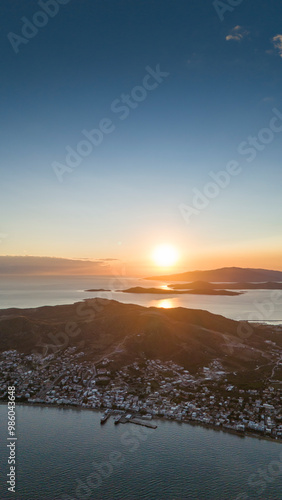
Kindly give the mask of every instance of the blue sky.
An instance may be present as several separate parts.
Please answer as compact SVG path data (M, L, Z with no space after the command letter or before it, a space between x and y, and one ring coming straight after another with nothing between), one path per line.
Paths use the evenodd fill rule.
M231 12L227 11L222 22L211 1L187 0L102 0L72 0L57 7L58 12L25 43L20 43L16 54L7 35L12 32L21 36L26 17L30 22L46 2L1 1L2 20L1 39L2 80L1 139L1 191L0 254L5 255L32 255L95 259L118 258L139 270L148 267L152 248L164 242L174 244L181 253L180 269L207 268L226 265L282 268L281 253L281 132L276 134L250 164L237 150L240 144L269 126L274 107L282 112L282 34L281 21L282 7L276 0L251 2L244 1ZM66 146L73 148L83 139L82 130L96 129L103 118L111 119L115 129L71 172L64 174L60 183L52 167L55 161L65 164ZM185 221L178 205L193 206L193 189L203 190L210 179L209 172L223 170L231 159L240 162L241 172L198 214ZM154 70L159 63L162 72L169 73L124 120L111 110L112 103L142 84L148 66Z

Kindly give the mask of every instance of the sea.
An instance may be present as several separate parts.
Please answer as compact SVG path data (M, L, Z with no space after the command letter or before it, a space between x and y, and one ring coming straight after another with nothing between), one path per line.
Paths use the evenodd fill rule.
M18 405L16 409L16 484L16 494L7 492L5 482L8 471L7 424L7 406L0 404L1 442L0 468L1 480L1 500L11 499L24 500L70 500L85 499L118 500L219 500L260 499L282 500L282 444L249 437L242 437L202 427L168 421L156 420L157 429L147 429L133 424L115 425L111 418L102 426L100 422L100 413L96 411L24 406Z
M146 280L134 277L114 276L2 276L0 278L0 309L11 308L28 308L49 305L70 304L96 297L100 297L125 303L131 303L149 307L160 307L164 308L181 307L206 310L215 314L219 314L234 320L245 320L264 323L277 324L282 324L282 290L277 291L269 290L242 290L242 295L230 296L193 295L187 294L179 295L171 293L167 295L123 293L122 290L138 286L147 287L167 288L171 281L163 282ZM90 289L99 289L108 290L105 292L86 292Z
M133 424L115 425L111 417L103 427L100 423L101 413L97 411L22 405L18 404L16 408L16 493L9 492L7 483L9 448L7 421L8 406L4 403L0 405L0 499L33 500L75 500L80 499L125 500L231 500L259 499L282 500L282 447L280 443L256 438L239 436L201 426L156 419L157 429L148 429ZM252 290L238 296L224 296L174 295L168 296L125 294L119 290L135 286L151 286L166 287L169 283L152 282L132 277L18 277L0 277L0 308L28 308L49 305L68 304L98 296L123 302L158 307L185 307L202 309L234 319L261 322L277 325L282 323L282 291L274 295L272 291ZM108 292L85 292L90 288L111 290Z

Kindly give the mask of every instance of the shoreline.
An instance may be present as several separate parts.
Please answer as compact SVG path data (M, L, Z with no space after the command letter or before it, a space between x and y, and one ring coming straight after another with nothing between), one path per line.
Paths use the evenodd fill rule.
M200 421L190 420L186 420L178 421L180 420L166 418L163 416L152 416L152 420L156 421L158 420L166 422L174 422L178 424L184 424L194 426L198 426L218 432L222 432L235 435L238 437L243 438L248 437L270 442L275 443L282 444L282 439L265 436L250 432L246 431L239 431L235 429L224 428L210 423L205 423ZM107 409L93 408L86 408L81 406L71 405L67 405L63 404L61 405L42 403L16 402L16 406L22 406L37 407L46 408L65 409L83 411L92 411L102 413ZM9 401L0 401L0 405L7 405ZM121 410L122 414L126 411Z

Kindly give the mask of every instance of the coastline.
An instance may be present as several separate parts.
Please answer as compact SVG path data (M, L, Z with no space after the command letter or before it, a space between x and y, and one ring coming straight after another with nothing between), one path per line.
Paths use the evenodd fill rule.
M266 428L260 432L258 430L254 430L247 428L248 422L251 418L247 416L245 429L239 431L236 427L240 420L237 423L233 418L231 427L229 427L229 421L227 422L221 421L220 425L215 418L211 414L205 421L201 421L202 415L193 415L190 411L183 411L181 415L176 415L176 412L167 412L161 409L160 406L161 415L157 414L151 417L155 420L173 421L179 423L187 423L191 425L198 425L213 430L226 432L231 434L235 434L240 437L253 437L264 440L282 442L281 431L277 437L275 430L266 432ZM102 412L108 407L99 407L100 402L93 403L93 407L88 403L79 398L75 399L71 398L68 402L64 397L66 384L63 380L59 393L62 400L61 402L54 398L51 402L49 397L45 399L44 395L42 398L38 397L37 401L29 396L20 398L21 394L20 389L19 390L17 404L56 408L61 408L81 410L93 410ZM155 378L156 374L154 370L152 373L152 367L144 369L145 376L142 371L143 380L149 380L150 378L149 374ZM267 403L272 404L273 393L269 395L262 401ZM11 358L10 363L20 364L20 360ZM276 325L271 329L281 331L280 325ZM163 392L160 398L160 403L167 393ZM259 326L265 326L258 321L253 324ZM134 404L132 409L128 408L128 413L134 412ZM276 400L277 410L280 406L280 403ZM59 363L62 363L64 358L59 358ZM120 406L120 412L124 414L125 413ZM2 400L0 403L5 404L6 400ZM27 393L27 390L23 390L22 394ZM54 374L58 368L54 368ZM177 377L181 377L178 372L177 373ZM155 362L151 361L148 361L149 364ZM122 376L120 383L123 384ZM157 412L158 408L153 408ZM198 393L196 390L196 394L198 398ZM207 422L210 419L212 423ZM277 425L280 424L280 420L279 420ZM162 371L165 367L161 367ZM169 375L173 378L175 376ZM143 407L141 403L141 410ZM107 404L106 402L101 404ZM42 381L43 384L44 377Z
M249 437L265 441L275 442L282 445L282 439L276 438L269 436L265 436L254 433L247 431L238 431L235 429L227 428L213 424L192 420L184 420L180 421L175 419L169 419L162 416L152 416L152 420L156 421L173 422L180 424L187 424L193 426L198 426L218 432L222 432L235 435L241 438ZM88 408L77 405L68 405L64 404L58 405L54 404L42 403L16 402L16 407L21 406L38 407L45 408L68 409L82 411L92 411L102 413L106 410L105 409L95 408ZM5 405L8 403L5 401L0 401L0 405Z

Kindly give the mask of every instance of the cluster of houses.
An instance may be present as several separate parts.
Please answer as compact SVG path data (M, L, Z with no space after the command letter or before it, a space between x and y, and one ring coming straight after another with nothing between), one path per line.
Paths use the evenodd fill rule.
M96 367L92 362L85 360L85 355L74 348L69 348L56 356L52 354L42 360L36 354L24 355L14 351L6 351L0 355L0 370L2 375L0 383L0 398L5 401L8 385L15 384L17 401L55 405L67 405L85 408L118 410L127 414L141 415L146 418L161 417L182 422L199 423L242 433L250 432L276 439L282 439L281 385L277 383L269 386L262 386L259 390L238 388L228 383L226 375L219 362L215 362L193 375L187 370L171 361L149 360L137 361L127 366L113 369L113 360L105 358Z

